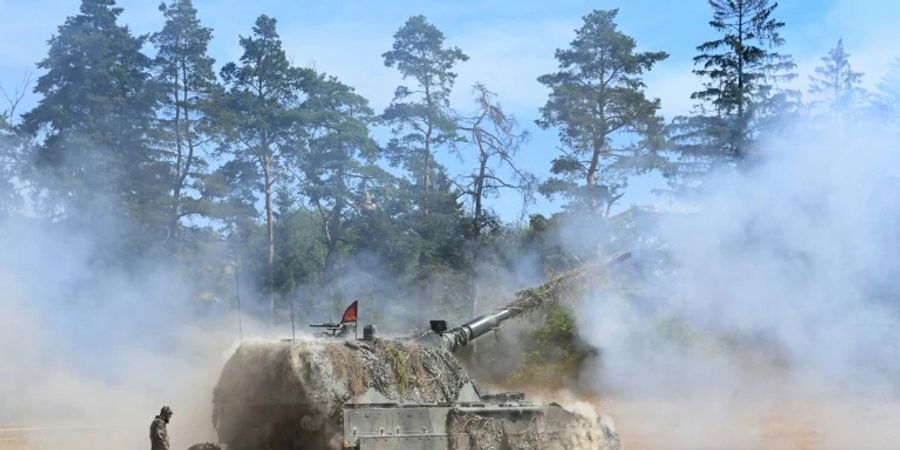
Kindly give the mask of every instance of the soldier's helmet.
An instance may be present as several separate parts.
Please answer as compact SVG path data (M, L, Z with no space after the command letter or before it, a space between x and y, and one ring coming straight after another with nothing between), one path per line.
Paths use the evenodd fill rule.
M173 413L171 408L168 406L163 406L160 411L160 416L171 417Z

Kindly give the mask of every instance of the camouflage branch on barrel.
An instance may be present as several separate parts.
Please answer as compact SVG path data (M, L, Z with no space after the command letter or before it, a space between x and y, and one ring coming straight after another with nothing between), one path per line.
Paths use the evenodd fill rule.
M592 272L595 268L587 266L555 276L547 282L537 287L521 290L516 293L513 301L492 313L486 314L478 317L448 331L444 320L431 320L431 329L433 333L422 337L425 343L437 344L442 346L451 352L455 352L473 340L500 326L502 322L532 311L551 308L573 291L577 289L587 273ZM630 252L621 252L610 258L602 267L605 268L630 258ZM440 341L435 340L434 336L440 336Z

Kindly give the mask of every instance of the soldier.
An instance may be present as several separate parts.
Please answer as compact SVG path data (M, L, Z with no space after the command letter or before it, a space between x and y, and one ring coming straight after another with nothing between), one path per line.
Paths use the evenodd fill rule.
M160 411L159 415L156 416L150 426L150 430L151 450L169 450L169 441L166 427L173 414L172 409L168 406L163 406Z

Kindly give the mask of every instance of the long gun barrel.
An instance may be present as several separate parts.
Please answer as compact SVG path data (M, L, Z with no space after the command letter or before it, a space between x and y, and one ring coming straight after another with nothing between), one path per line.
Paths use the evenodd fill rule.
M432 321L432 330L442 339L440 344L453 353L473 340L499 327L502 322L527 312L556 303L566 292L574 287L576 279L580 279L587 269L581 268L555 277L546 283L535 288L525 289L517 292L513 302L493 312L478 317L450 330L446 330L446 323L442 321ZM629 258L630 252L623 252L615 255L607 261L604 267L610 266Z
M513 316L513 311L509 309L502 309L493 313L483 315L455 328L440 334L446 348L453 352L466 345L472 340L477 338L498 327L500 323Z

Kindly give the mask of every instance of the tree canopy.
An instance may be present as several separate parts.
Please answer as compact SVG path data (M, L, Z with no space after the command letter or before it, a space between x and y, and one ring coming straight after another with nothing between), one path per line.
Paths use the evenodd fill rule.
M257 16L246 36L215 36L233 48L220 70L211 55L215 34L192 0L167 0L159 6L160 28L139 36L121 22L123 10L112 0L82 0L78 13L68 17L50 38L34 86L34 101L20 102L30 80L0 95L0 191L0 221L22 220L99 237L93 265L135 270L151 261L174 267L197 283L191 297L216 306L236 302L244 292L255 314L285 321L294 305L307 314L340 309L350 299L368 299L387 312L398 298L415 299L413 315L455 318L484 306L491 295L502 295L496 280L567 269L605 247L634 237L639 231L615 228L635 177L663 173L675 187L696 186L712 169L743 170L764 156L759 143L802 114L824 128L864 116L896 132L900 127L900 62L866 93L850 56L853 41L838 40L811 72L809 89L802 93L786 88L796 69L785 42L777 3L767 0L710 0L712 40L698 44L692 71L701 83L692 113L666 122L650 82L669 54L644 47L619 24L619 10L593 10L583 17L570 42L545 57L557 67L537 79L543 102L528 109L507 83L472 80L468 54L454 44L457 38L419 14L402 22L380 58L402 82L383 93L391 101L377 112L361 90L320 69L293 63L316 55L292 54L274 16ZM559 309L536 338L546 345L527 351L534 366L518 373L541 373L542 367L580 365L586 356L573 340L571 316ZM559 233L573 224L593 231L576 237L576 246L562 244ZM561 360L551 350L566 346Z
M693 72L703 80L703 89L690 95L698 103L693 115L674 119L674 130L681 158L675 175L689 177L704 173L717 166L742 164L755 151L754 147L760 135L782 121L795 105L797 92L779 87L779 83L793 79L795 65L791 56L779 53L776 49L785 43L780 33L785 24L773 16L778 4L765 0L709 0L714 18L708 23L721 37L703 43L697 47L698 54L694 59L695 68Z
M34 156L41 173L37 179L55 207L56 214L83 222L87 227L97 216L106 217L128 215L140 232L141 239L131 240L126 246L151 245L165 230L164 219L159 207L166 189L156 181L163 176L159 153L153 150L148 138L160 90L150 77L151 59L141 52L147 37L133 35L128 27L116 23L122 11L112 0L83 0L78 15L67 18L50 40L48 54L37 66L44 72L37 80L34 91L41 96L37 106L23 116L22 129L37 136L40 141Z
M570 206L596 213L608 214L610 208L623 194L628 174L642 172L652 168L663 128L659 99L648 99L644 92L643 74L668 55L664 52L637 52L634 39L619 31L615 21L618 10L596 10L583 18L584 23L567 49L557 50L555 55L560 71L542 76L537 80L550 89L549 99L541 109L541 118L536 122L543 128L558 127L562 154L554 159L551 171L554 175L540 187L546 195L562 194L570 200Z

